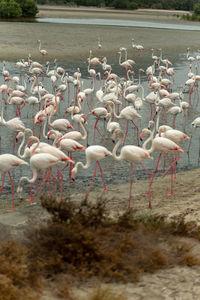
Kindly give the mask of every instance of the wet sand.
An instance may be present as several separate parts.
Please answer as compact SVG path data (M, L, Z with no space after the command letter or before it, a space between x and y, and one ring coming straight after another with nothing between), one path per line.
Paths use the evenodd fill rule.
M187 47L191 47L196 51L199 47L199 31L167 30L146 28L103 26L77 25L63 24L11 22L1 22L0 31L0 56L2 60L16 61L23 58L26 59L28 54L31 53L33 58L37 60L41 59L38 49L37 39L42 40L42 47L48 51L48 60L52 60L56 58L61 61L68 61L75 59L78 61L85 61L91 48L95 56L102 54L108 57L113 55L120 46L125 46L129 51L131 48L131 38L134 37L136 43L144 45L145 50L143 55L150 55L150 50L152 47L156 49L162 47L165 52L172 51L186 51ZM142 13L142 11L130 13L121 12L114 13L92 10L63 10L51 10L42 8L37 16L39 17L86 18L122 18L136 20L144 20L175 23L180 24L194 25L197 23L183 21L174 16L173 12L167 15L158 15L158 13L146 12ZM101 53L97 47L97 40L100 36L102 43Z
M173 51L185 51L187 47L192 47L193 50L199 48L199 32L192 32L176 30L169 30L134 28L123 28L96 26L85 26L60 24L10 23L2 22L0 28L1 45L0 50L1 59L13 61L26 58L28 53L31 53L34 59L40 59L37 46L37 39L41 39L43 47L49 52L49 59L70 60L76 58L80 60L86 59L90 49L99 54L97 47L97 37L101 36L103 46L102 51L111 55L120 46L130 47L132 36L137 42L143 44L147 55L149 55L151 47L157 48L161 47L166 50ZM152 209L148 209L148 200L144 194L148 187L148 180L143 180L135 182L133 186L133 197L131 205L140 213L157 213L166 215L169 219L179 215L185 215L186 221L195 220L200 224L200 212L199 195L200 191L199 182L199 169L177 173L177 178L174 182L174 191L173 196L169 197L166 196L169 191L170 181L170 176L156 178L152 186ZM118 291L123 291L128 300L147 299L145 300L166 299L198 299L200 290L199 286L200 268L178 267L175 268L157 272L153 275L144 275L140 283L123 285L111 285ZM33 205L23 202L16 201L16 209L14 213L6 213L10 207L11 201L7 195L1 194L1 200L5 200L1 207L0 218L0 223L3 230L7 229L11 231L13 235L17 237L21 235L23 231L30 223L33 218L35 222L41 222L46 215L41 213L40 202L39 198ZM120 185L109 185L106 195L108 207L113 215L114 215L127 209L129 184L129 170L127 170L127 184ZM72 200L77 198L81 199L86 191L84 187L80 188L76 186L71 189L70 193ZM92 284L82 286L74 292L80 296L86 295L91 289ZM49 10L41 10L38 16L56 16L58 12ZM92 189L91 198L101 195L101 189ZM164 22L166 18L172 18L174 22L184 22L172 16L158 16ZM199 254L199 246L191 240L191 247ZM40 299L56 299L46 291L47 295ZM74 12L69 11L76 16L80 14L85 16L85 12ZM95 12L95 16L99 18L99 13ZM134 13L131 17L136 15L138 13ZM141 18L141 14L136 17ZM143 14L142 18L146 18Z

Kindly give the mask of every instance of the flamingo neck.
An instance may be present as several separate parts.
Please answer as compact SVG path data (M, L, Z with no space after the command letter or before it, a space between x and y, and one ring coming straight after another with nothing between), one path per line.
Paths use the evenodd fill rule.
M118 161L122 160L121 152L119 156L116 155L118 154L116 154L119 147L121 143L122 139L122 135L120 135L120 137L117 143L113 149L112 154L114 159Z
M145 142L144 143L142 147L143 149L149 152L150 155L154 150L153 145L151 147L148 151L147 146L147 144L151 141L153 140L153 132L149 130L148 129L149 136Z
M80 125L83 131L82 139L86 139L87 135L87 132L82 122L80 120Z
M37 136L32 136L32 140L35 140L37 142L35 146L31 151L30 156L31 157L35 154L37 149L39 146L40 142L39 138L35 137Z
M25 156L25 152L22 156L21 151L25 141L25 134L23 131L23 137L19 147L18 150L17 154L20 158L24 158Z

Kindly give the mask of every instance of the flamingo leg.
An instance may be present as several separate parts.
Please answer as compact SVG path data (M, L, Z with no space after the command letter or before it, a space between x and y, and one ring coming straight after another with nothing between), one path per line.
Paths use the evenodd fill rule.
M139 131L138 127L135 123L135 122L131 120L137 131L137 145L140 146L139 141L139 135L138 131Z
M10 179L12 192L12 207L10 211L11 212L15 211L14 210L14 184L12 179L11 176L10 172L8 170L8 174Z
M103 184L104 186L104 190L102 191L107 192L107 190L103 176L103 174L101 166L98 160L97 163L98 164L101 175Z
M153 180L158 169L159 164L161 157L162 153L160 152L158 159L157 164L152 176L151 180L149 184L149 189L147 193L145 195L149 197L149 208L152 208L151 203L150 194L151 196L151 186L153 182Z
M127 119L127 123L126 130L124 138L123 145L124 146L127 134L128 133L129 121Z
M4 172L3 179L2 180L2 184L0 188L0 194L2 192L4 185L5 178L6 174L6 172Z
M132 192L133 178L133 162L131 162L131 179L129 192L129 196L128 209L130 209L131 205L131 200Z
M171 190L169 194L167 195L170 196L173 194L173 165L167 153L166 154L166 155L171 166Z
M47 174L47 175L41 184L36 191L32 198L27 200L29 202L35 201L34 200L35 198L40 191L43 186L44 189L45 184L48 180L51 173L51 168L50 168Z
M60 183L60 196L59 203L62 202L62 189L63 179L63 175L59 168L57 167L59 166L56 166L57 170L60 175L61 178Z
M142 162L139 162L140 164L147 173L149 176L149 182L150 184L151 176L152 176L150 172L148 170L143 164Z
M180 152L178 152L178 157L176 157L176 151L175 154L175 159L173 163L172 163L175 167L175 174L174 179L176 179L176 165L180 158ZM171 168L171 166L169 166L169 167L165 172L163 175L164 178L168 172Z
M95 169L92 180L89 186L88 191L85 196L85 199L87 199L89 195L93 182L95 177L96 177L97 167L98 161L96 161Z

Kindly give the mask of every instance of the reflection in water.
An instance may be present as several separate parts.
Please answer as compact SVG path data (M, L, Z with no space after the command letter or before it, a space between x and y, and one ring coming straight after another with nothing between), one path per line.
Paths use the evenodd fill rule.
M114 161L111 157L106 157L101 163L106 182L107 184L111 183L115 184L120 183L127 182L127 171L129 168L129 162L124 161L118 162ZM187 74L189 70L189 65L184 54L176 56L176 54L168 57L175 69L175 73L173 91L177 91L177 87L184 84L187 79ZM193 168L198 166L199 144L199 132L196 130L191 141L189 154L182 155L177 166L178 170L186 168ZM88 96L88 104L83 104L84 112L87 117L87 129L89 133L88 143L90 145L94 144L93 139L93 130L96 119L93 115L88 115L89 110L88 106L92 109L101 104L97 104L95 93L99 88L99 81L97 77L95 80L95 90L93 94ZM178 115L176 121L176 129L183 130L184 127L187 134L191 136L191 123L199 113L199 103L195 102L195 106L188 110L186 118L183 118L183 114ZM15 136L7 127L0 127L1 143L1 153L13 153L13 143L15 140ZM81 80L84 82L84 89L91 86L91 81L89 77L86 64L77 66L73 61L72 67L62 62L57 64L60 65L72 76L79 66L82 74ZM95 143L103 145L112 152L113 144L111 138L108 133L103 119L99 120L98 127L105 137L104 142L97 133ZM27 104L22 110L22 119L26 127L33 128L33 117L39 109L37 105L30 109ZM92 166L87 170L80 169L77 178L77 184L82 186L87 185L90 181L94 170ZM143 106L140 112L142 116L141 120L136 121L140 131L149 124L149 104L143 101ZM16 185L21 175L31 177L30 167L24 167L15 169L12 173ZM64 94L64 100L61 101L58 113L55 117L66 117L64 113L68 104L68 90ZM137 145L137 136L135 128L130 126L126 142L126 144L132 144ZM15 116L15 107L6 104L4 117L6 121ZM151 58L135 68L135 83L138 83L138 68L141 67L145 70L152 62ZM144 164L151 172L155 167L156 161L158 153L153 153L154 161L149 160L145 160ZM6 63L6 68L9 70L11 78L19 73L18 72L15 63ZM73 158L74 162L81 161L85 163L85 155L84 151L80 151L73 154ZM121 76L125 77L125 73L116 61L112 66L113 72ZM147 177L144 171L139 164L136 168L135 176L139 178ZM52 84L46 76L42 85L51 93L52 91ZM146 75L142 77L142 82L146 96L150 91L147 86L147 78ZM70 84L70 94L69 103L73 104L74 94L75 88ZM167 115L167 120L160 119L160 124L166 123L171 126L172 120L172 116ZM69 179L67 170L66 168L64 180L66 186L70 186L71 182ZM120 124L124 132L126 126L126 121L121 119ZM26 93L30 95L31 84L27 81L27 88ZM93 184L102 184L100 174ZM40 127L38 123L35 128L35 135L39 135ZM186 141L182 146L186 153L189 145ZM96 72L100 71L103 78L102 66L96 66ZM188 93L184 93L184 101L188 101ZM16 144L14 154L18 153L17 152L18 145ZM11 185L6 177L6 185ZM160 172L164 166L161 164ZM1 85L3 82L3 78L1 78ZM86 146L86 142L81 143ZM52 121L56 118L53 116ZM76 129L78 129L77 125L75 124ZM123 103L121 107L125 107ZM44 137L40 140L44 141ZM155 74L158 75L158 70ZM129 171L128 172L129 179Z

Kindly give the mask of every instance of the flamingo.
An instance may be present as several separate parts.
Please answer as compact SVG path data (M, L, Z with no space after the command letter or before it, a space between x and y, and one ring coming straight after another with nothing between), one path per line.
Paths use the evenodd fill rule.
M67 133L62 136L59 140L60 141L62 141L64 139L68 139L68 138L76 140L76 141L81 140L85 140L87 137L87 132L84 126L83 125L84 119L80 118L79 121L79 123L83 131L83 133L82 135L80 131L74 131L76 130Z
M28 142L29 145L34 140L38 142L36 144L31 151L30 158L30 166L32 170L32 177L30 180L28 177L24 177L24 176L20 178L17 190L17 193L22 194L23 190L22 185L22 181L26 180L27 181L32 184L36 181L38 173L38 170L44 170L53 166L56 166L64 161L75 163L61 151L53 146L48 145L39 149L39 151L41 152L37 153L38 146L39 148L40 141L37 137L33 136L30 136ZM62 189L63 175L57 166L57 169L61 177L60 188L60 198L59 202L63 201L62 200ZM41 187L37 190L37 191L33 197L31 197L27 200L28 202L32 202L39 191ZM44 181L44 183L48 180L50 175L50 171L49 171L47 176Z
M104 107L98 107L94 109L87 114L91 114L95 116L96 117L96 121L94 127L94 132L93 141L95 141L95 130L97 130L100 135L103 141L104 138L102 134L99 129L98 130L97 124L101 117L105 118L104 119L108 116L108 112L106 108Z
M104 180L101 166L99 162L99 161L109 155L113 156L112 155L112 154L106 147L99 145L94 145L87 147L85 151L86 159L86 164L84 165L81 161L77 162L71 172L73 181L75 176L76 175L78 170L78 166L80 166L84 169L88 169L90 167L91 163L92 160L96 161L95 170L93 175L92 180L90 184L87 192L85 196L85 199L87 199L89 195L93 182L96 176L97 166L98 166L100 171L104 187L104 190L102 191L106 192L107 190Z
M63 139L65 140L61 140L59 144L58 149L67 151L69 154L69 156L72 160L72 153L78 150L84 150L86 149L83 145L76 141L72 139ZM53 146L55 146L57 142L60 137L58 133L57 135L57 132L53 130L50 130L48 134L48 139L53 133L55 137L53 144ZM71 172L73 165L74 164L70 163L69 175L71 178ZM64 166L63 170L65 168Z
M12 206L11 211L14 211L14 185L13 181L11 177L10 170L11 170L16 167L23 165L28 165L28 163L14 155L10 154L1 154L0 157L0 176L2 171L3 172L3 176L2 183L0 189L0 193L2 192L4 184L6 173L8 173L10 179L12 192Z
M169 152L172 152L179 151L184 153L184 151L181 147L171 140L167 138L163 137L155 137L153 140L153 133L150 129L144 128L140 134L140 138L142 139L144 135L149 134L149 138L145 141L142 148L147 151L150 155L153 151L157 150L160 152L157 163L152 176L151 180L149 184L149 189L146 195L149 197L149 208L151 208L151 201L150 197L151 193L151 186L156 173L157 172L160 160L162 154L165 154L167 157L171 167L171 190L168 196L171 196L173 193L173 165L168 155ZM152 142L151 148L147 150L146 146L151 140Z
M139 55L141 55L141 53L144 49L144 47L143 46L138 44L134 44L134 40L132 37L132 48L138 50L139 51Z
M48 55L48 54L47 50L41 49L41 40L38 40L39 46L39 52L41 53L42 57L42 65L44 62L44 56Z
M182 131L170 128L168 126L162 125L161 125L158 130L159 137L162 133L162 137L163 137L167 138L171 140L177 144L185 140L186 140L191 138L183 132ZM176 163L179 161L180 157L180 152L178 152L178 158L176 158L176 151L175 153L175 160L173 164L175 165L175 179L176 177ZM164 176L166 175L169 169L165 172Z
M126 160L130 161L131 165L131 181L130 185L129 196L128 209L130 209L132 193L133 177L133 163L140 163L141 167L142 166L149 176L149 180L151 176L150 172L145 168L141 161L148 158L152 159L150 156L149 152L140 147L132 145L126 145L121 148L120 156L119 154L117 157L117 153L116 155L119 146L120 146L122 140L122 136L123 134L121 130L116 130L114 133L120 136L119 140L115 146L112 153L113 154L113 158L118 161L125 160Z
M130 120L134 125L137 131L137 139L138 145L139 147L138 130L139 130L138 127L133 120L133 119L137 118L141 118L141 115L137 112L133 106L128 106L121 110L120 114L118 116L116 113L114 103L113 106L113 110L114 116L118 119L123 119L127 120L127 124L126 131L123 144L124 146L126 138L128 132L128 128L129 122Z

